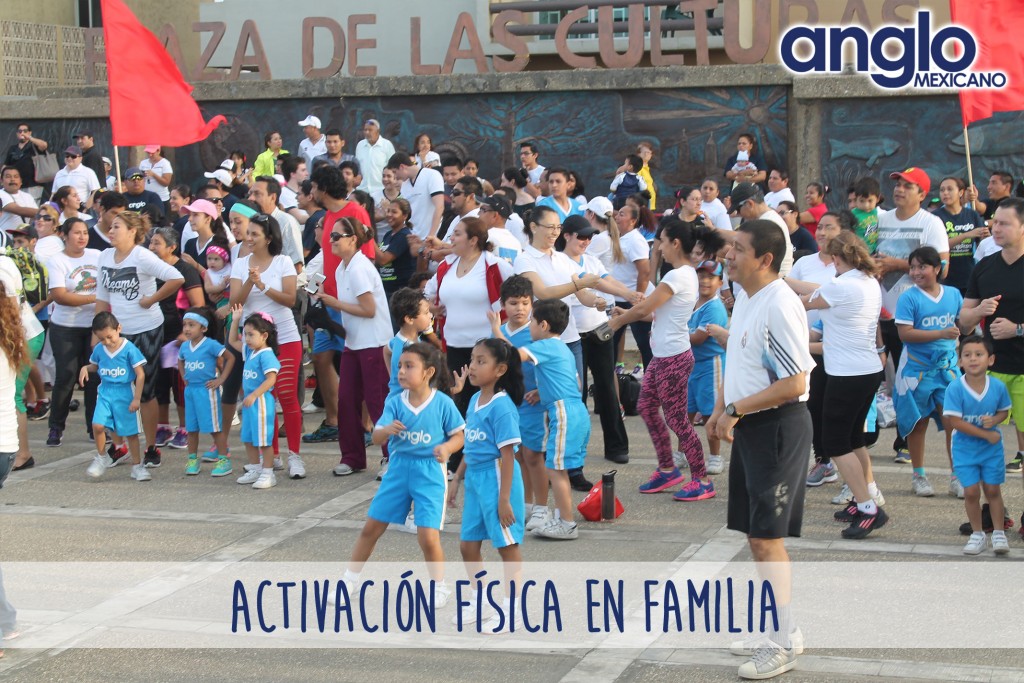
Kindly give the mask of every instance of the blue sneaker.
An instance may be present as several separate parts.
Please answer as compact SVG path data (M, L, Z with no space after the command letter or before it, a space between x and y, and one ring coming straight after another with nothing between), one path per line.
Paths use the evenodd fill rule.
M912 462L908 449L902 448L896 451L894 458L894 462L900 464L909 464Z
M689 482L673 495L673 500L686 502L703 500L715 497L716 493L713 483L710 481L704 483L697 479L694 479Z
M220 477L230 475L233 470L231 460L225 457L217 459L217 463L211 472L211 477Z
M205 463L215 463L219 461L220 457L217 450L217 448L215 445L210 447L210 449L201 456L201 461Z
M651 494L661 492L680 483L685 479L677 467L670 472L663 472L659 469L655 470L648 482L640 485L639 492Z

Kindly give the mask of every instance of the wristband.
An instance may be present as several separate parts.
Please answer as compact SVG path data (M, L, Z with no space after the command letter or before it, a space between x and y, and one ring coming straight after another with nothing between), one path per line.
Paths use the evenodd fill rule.
M887 348L886 346L876 347L876 353L878 354L882 354L887 352Z

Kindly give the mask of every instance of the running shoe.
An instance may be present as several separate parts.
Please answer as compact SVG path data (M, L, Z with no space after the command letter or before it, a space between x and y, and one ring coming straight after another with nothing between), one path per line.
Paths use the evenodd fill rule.
M934 496L934 490L927 477L925 476L914 473L912 479L912 492L919 497L929 497Z
M902 448L896 451L894 458L894 462L900 464L907 464L911 463L910 455L908 449Z
M252 488L257 489L269 489L277 485L276 476L273 470L268 471L264 469L259 475L256 481L252 484Z
M719 455L709 455L706 460L706 472L711 475L721 474L724 470L724 458Z
M334 476L347 476L357 472L357 471L347 464L341 463L333 469Z
M230 459L226 457L222 457L217 460L216 463L211 472L211 477L223 477L232 474L233 470L232 464Z
M816 487L828 483L837 481L839 476L834 464L830 461L826 463L822 462L816 463L811 469L806 479L806 485L809 487Z
M169 444L170 447L176 449L185 449L188 445L188 432L180 426L175 432L174 436Z
M1015 473L1020 473L1024 467L1024 457L1019 451L1012 460L1005 465L1006 472Z
M750 639L743 641L734 641L730 646L730 652L734 655L752 657L756 650L760 647L767 643L770 640L768 634L757 633ZM804 650L804 637L800 629L796 628L790 634L791 645L794 652L798 655L802 654Z
M137 464L132 466L131 474L131 478L140 482L152 480L152 476L144 464Z
M161 466L162 460L160 451L154 446L149 446L145 453L143 461L143 466L149 468L158 468Z
M278 455L273 458L273 471L282 471L284 468L282 460Z
M658 493L683 482L684 478L677 467L670 472L663 472L657 468L650 477L649 481L639 486L639 492L649 494Z
M196 456L187 458L187 464L185 470L185 475L198 475L201 470L200 459Z
M372 431L365 431L364 434L364 443L365 447L369 448L373 446L372 435Z
M107 469L113 466L113 461L111 460L109 455L104 455L96 454L92 462L87 469L87 473L90 477L97 478L101 477Z
M530 517L525 526L525 530L529 532L533 532L547 525L551 518L550 510L547 507L535 505Z
M155 445L158 447L166 447L170 442L174 435L174 431L169 426L161 425L157 429L155 439Z
M212 445L208 451L203 454L201 458L202 462L206 463L219 462L220 458L219 453L216 446ZM229 448L227 454L229 457Z
M688 469L688 461L684 452L678 451L673 451L673 462L677 469L682 470Z
M994 531L991 537L991 543L993 550L996 555L1004 555L1008 554L1010 550L1008 542L1004 532Z
M311 433L302 436L302 441L306 443L313 443L334 442L338 441L338 427L335 425L328 425L324 420L319 427Z
M108 447L107 453L111 460L109 467L115 467L123 463L130 462L130 458L128 456L128 448L126 444L117 447L112 441Z
M965 497L964 488L956 475L951 475L949 481L948 492L950 496L954 496L959 499L963 499Z
M434 589L433 593L434 597L434 605L435 609L444 608L447 604L451 596L452 592L443 581L434 584Z
M289 477L294 480L297 479L304 479L306 476L306 472L303 460L299 454L294 453L290 453L288 457L289 471Z
M583 492L589 492L593 486L593 483L586 479L586 478L582 471L570 474L570 485L573 490Z
M55 428L50 428L46 442L46 446L51 447L59 447L62 443L62 430Z
M243 485L248 484L250 485L256 482L259 478L262 472L262 467L258 465L246 465L246 470L244 474L236 480L238 484L242 484Z
M984 532L972 533L963 549L963 554L972 556L981 554L986 549L987 543L987 538Z
M44 419L48 416L50 409L50 400L43 400L41 401L37 401L33 407L27 411L28 419L34 421L39 421Z
M836 505L845 505L854 498L851 490L845 482L838 494L831 499L831 504Z
M573 522L567 522L561 519L552 519L544 526L532 532L534 536L556 540L573 540L578 538L578 525Z
M770 641L756 650L750 660L739 666L738 674L741 678L758 680L772 678L795 668L797 661L797 656L794 649L785 649Z
M834 519L839 522L848 523L856 519L859 514L859 510L856 503L851 500L846 507L834 513Z
M859 513L857 518L851 522L850 526L842 531L842 537L848 539L860 539L864 538L874 530L883 527L888 521L889 517L882 508L877 508L877 512L871 515L863 513Z
M382 457L380 461L380 467L377 474L376 479L378 481L382 481L388 470L389 464L389 458ZM450 482L451 478L452 472L449 471L448 474L449 475L448 479Z
M716 493L712 481L704 483L697 479L694 479L687 483L677 492L673 496L673 500L678 501L696 501L703 500L715 497Z
M305 414L310 414L318 412L322 412L324 409L315 405L311 400L310 402L304 405L301 410Z

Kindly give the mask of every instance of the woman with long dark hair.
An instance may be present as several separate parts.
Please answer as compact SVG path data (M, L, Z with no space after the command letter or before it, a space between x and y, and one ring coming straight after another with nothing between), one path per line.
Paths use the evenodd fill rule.
M974 209L963 206L966 184L962 178L946 177L941 181L938 194L943 205L934 212L943 223L948 235L950 249L948 269L944 284L957 288L963 296L966 292L966 288L975 264L974 255L981 240L989 236L989 231L985 221Z
M521 217L524 221L528 219L528 213L535 205L535 199L525 189L529 181L528 173L522 168L509 167L504 170L501 177L500 186L512 189L515 193L515 200L513 203L513 211Z

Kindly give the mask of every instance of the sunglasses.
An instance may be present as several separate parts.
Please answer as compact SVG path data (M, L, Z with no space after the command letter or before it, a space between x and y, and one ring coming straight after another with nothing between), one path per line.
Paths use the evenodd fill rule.
M332 232L329 236L331 242L336 242L343 238L354 237L353 233L346 233Z
M39 220L52 221L54 220L52 216L45 214L41 215L38 215L36 218L37 222Z
M141 180L145 178L145 176L136 174L136 175L129 176L127 179L130 180Z
M575 233L569 233L574 235L577 240L582 241L589 241L592 239L592 235L582 235Z
M77 155L65 154L64 157L66 159L77 159L78 157Z
M206 199L212 203L218 204L222 204L224 199L220 198L210 198Z
M462 196L466 194L465 192L458 190L454 190L450 193L452 197Z

